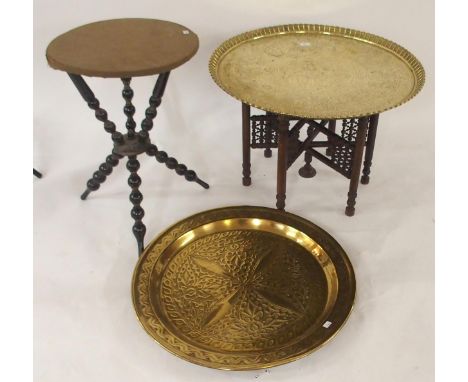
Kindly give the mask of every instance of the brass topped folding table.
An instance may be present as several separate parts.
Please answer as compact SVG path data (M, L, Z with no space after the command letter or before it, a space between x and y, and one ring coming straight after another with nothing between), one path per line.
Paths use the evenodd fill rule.
M424 83L424 69L418 60L406 49L384 38L367 33L345 28L320 25L296 24L263 28L241 34L223 42L212 55L209 66L212 78L226 92L242 102L243 183L246 187L251 184L251 174L250 149L264 149L264 157L271 157L273 148L278 148L276 205L278 209L285 209L287 169L304 153L305 164L298 172L303 178L315 177L316 171L311 164L313 156L350 180L347 204L345 212L349 217L354 215L357 192L363 157L364 161L361 183L368 184L374 149L379 113L398 106L414 97L421 89ZM251 106L266 111L264 115L251 115ZM307 138L300 140L300 132L303 127L307 127ZM336 133L338 119L342 121L341 132ZM326 140L315 140L320 134L325 135Z

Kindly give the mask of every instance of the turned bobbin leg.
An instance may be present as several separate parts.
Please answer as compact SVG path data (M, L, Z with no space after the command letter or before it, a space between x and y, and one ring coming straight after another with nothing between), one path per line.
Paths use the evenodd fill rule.
M131 217L135 220L132 230L137 241L138 247L138 254L140 255L144 248L144 237L146 232L146 228L142 221L144 215L144 211L141 205L143 198L143 194L139 191L139 187L141 184L141 179L137 173L140 166L139 162L136 158L136 156L129 156L128 161L126 167L130 171L130 175L128 179L128 183L131 188L130 200L133 205L131 212Z
M370 117L369 122L369 128L368 132L366 145L364 162L363 169L363 174L361 178L361 184L369 184L370 167L371 168L374 149L377 129L379 117L380 115L376 114Z
M81 200L85 200L90 193L99 189L100 185L105 182L107 176L111 174L113 170L113 168L117 166L122 156L118 154L112 153L111 155L107 156L105 162L100 165L98 171L94 172L92 178L88 180L87 184L87 188L81 196Z
M327 147L326 151L326 155L331 156L333 153L333 138L329 136L328 139L329 145L330 143L329 147ZM336 120L329 120L328 124L328 128L331 132L335 133L336 131Z
M189 170L186 165L178 163L176 159L168 156L166 152L158 150L156 145L152 144L147 150L146 153L150 156L155 158L160 163L164 163L168 169L174 170L179 176L184 176L186 180L190 182L194 182L206 189L210 188L208 184L202 180L198 178L197 174L193 170Z
M243 179L242 181L244 186L251 186L251 176L250 147L250 106L242 102L242 139L243 161L242 165L243 173Z
M353 216L355 212L355 208L357 193L358 186L363 154L368 126L369 118L367 117L363 117L358 119L358 127L353 156L350 183L347 202L347 206L344 213L348 216Z
M289 125L289 121L285 117L279 116L278 119L278 149L277 172L277 184L276 207L281 210L284 210L285 206L286 192L287 158L288 135Z
M310 149L306 149L304 155L304 159L305 163L304 166L299 169L299 175L305 178L311 178L315 176L316 174L316 169L311 166L311 162L313 157L312 155L312 151ZM311 137L314 131L313 127L309 126L307 130L307 133L308 137Z
M168 80L170 72L166 72L159 75L155 85L151 96L149 100L149 105L145 112L145 117L141 124L142 130L138 133L139 139L146 140L149 136L149 132L153 126L153 121L157 114L157 108L160 106ZM154 156L159 163L164 163L168 169L174 170L179 175L184 176L187 181L196 183L208 190L209 185L198 177L196 173L192 170L188 170L187 166L180 164L174 157L169 157L167 153L163 151L159 151L156 146L152 144L147 148L146 153L153 158Z

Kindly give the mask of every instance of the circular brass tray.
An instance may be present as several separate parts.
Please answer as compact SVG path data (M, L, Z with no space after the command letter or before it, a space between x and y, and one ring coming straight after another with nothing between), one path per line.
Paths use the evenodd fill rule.
M134 271L132 290L134 306L142 326L155 340L172 353L190 362L209 367L230 370L258 369L279 365L303 357L327 342L341 328L351 311L355 294L355 279L351 264L343 249L328 233L310 222L295 215L263 207L229 207L203 212L189 217L171 227L154 240L144 251Z
M424 83L425 76L423 66L410 52L393 42L372 34L335 26L296 24L265 28L243 33L228 40L216 49L210 60L209 67L212 78L226 92L240 101L269 112L315 119L341 119L359 117L379 113L398 106L408 101L420 91Z

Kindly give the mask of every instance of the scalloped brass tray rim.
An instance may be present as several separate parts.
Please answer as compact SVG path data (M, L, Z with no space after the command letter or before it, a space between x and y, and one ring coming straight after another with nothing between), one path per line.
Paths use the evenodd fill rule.
M373 34L353 29L336 26L323 25L319 24L288 24L261 28L245 32L235 36L223 42L213 53L209 61L209 71L213 80L221 89L234 98L253 107L266 111L278 114L289 115L305 118L314 119L341 119L356 118L379 114L383 112L400 106L415 97L421 90L425 82L425 71L420 61L409 51L395 42ZM315 115L299 113L295 113L294 110L279 110L268 105L261 105L253 103L227 90L220 79L217 74L218 64L223 57L232 50L241 45L250 41L266 37L270 37L275 35L294 34L303 34L305 33L313 33L336 36L353 39L373 45L383 49L393 54L401 60L410 68L413 73L415 82L412 91L404 98L401 101L384 108L373 110L356 115Z
M303 358L319 349L333 339L346 323L353 309L356 291L356 281L354 271L349 258L339 243L325 230L311 222L297 215L283 211L259 206L229 206L203 211L189 216L172 225L153 239L147 246L138 260L133 273L131 288L132 300L136 316L140 324L150 337L163 348L179 358L200 366L229 371L250 370L256 370L269 368L282 365ZM184 342L175 335L159 320L162 330L167 332L169 340L164 341L161 337L156 338L143 321L142 315L137 306L136 284L140 269L145 261L147 255L156 243L163 241L165 237L185 222L194 221L212 214L216 216L210 221L192 225L189 229L182 232L171 240L161 244L165 247L156 257L156 261L162 254L165 248L169 247L176 240L184 234L196 228L216 220L233 218L229 212L238 210L244 212L250 211L279 216L283 219L280 223L292 225L288 221L294 221L308 227L320 235L320 238L312 237L320 247L332 247L336 252L326 252L336 260L342 260L334 264L337 272L338 282L342 281L339 276L341 274L347 277L349 289L344 291L342 287L338 289L338 295L340 299L345 299L342 309L338 305L338 298L327 319L339 315L333 319L334 324L332 329L326 329L329 334L316 346L289 357L256 364L240 365L227 365L223 363L209 361L185 354L170 343L176 341ZM256 219L252 215L250 219ZM200 348L202 352L206 351Z

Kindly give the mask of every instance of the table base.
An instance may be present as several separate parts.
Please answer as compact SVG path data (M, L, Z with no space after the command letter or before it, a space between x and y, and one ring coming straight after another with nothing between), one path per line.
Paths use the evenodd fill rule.
M304 153L304 164L299 171L299 175L305 178L313 178L316 174L316 170L311 166L312 159L316 158L350 180L347 203L345 214L349 216L354 216L359 179L363 165L361 180L361 184L368 184L374 148L379 115L375 114L369 117L346 119L342 120L342 127L340 135L336 133L337 120L316 120L276 114L268 112L263 115L250 115L250 105L243 103L242 107L243 135L243 185L248 187L251 183L251 174L250 149L264 149L264 157L271 157L273 148L278 148L277 173L277 184L276 207L281 210L285 209L286 189L286 173L290 166ZM307 127L307 136L304 140L300 140L300 133L303 127ZM319 134L325 135L326 140L315 140ZM317 150L321 148L325 150L324 154Z
M106 111L100 107L100 103L83 78L79 75L68 73L72 81L83 98L91 109L95 111L96 118L104 124L105 131L111 134L114 145L112 152L93 174L87 183L87 188L81 196L82 201L86 199L91 192L96 191L112 172L122 158L129 157L126 166L130 173L128 183L131 189L130 200L133 206L131 210L131 217L135 220L132 230L136 238L138 246L138 254L140 255L144 248L144 239L146 228L142 221L145 213L141 205L144 196L139 190L141 179L137 172L140 166L137 156L144 153L155 158L160 163L164 163L166 167L174 171L179 175L184 176L187 181L197 183L207 190L210 186L200 179L194 171L187 168L184 164L180 164L175 158L171 157L165 152L158 149L156 145L152 144L148 133L153 128L153 121L157 114L157 107L160 105L169 76L169 71L159 75L151 96L149 100L149 106L145 112L145 117L142 122L140 131L135 132L136 124L133 118L135 108L132 103L133 91L130 86L131 78L121 78L124 85L122 93L125 103L123 111L127 117L126 127L128 132L124 134L117 132L114 123L108 119Z

